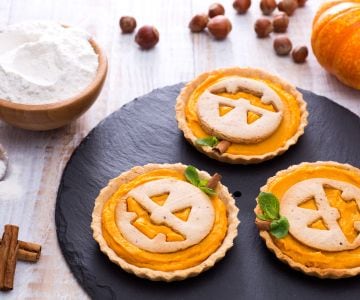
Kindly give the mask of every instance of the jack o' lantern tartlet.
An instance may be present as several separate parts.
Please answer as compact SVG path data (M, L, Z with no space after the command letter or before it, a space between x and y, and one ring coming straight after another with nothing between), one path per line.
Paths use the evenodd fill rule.
M303 99L302 95L294 86L275 76L258 69L246 68L226 68L204 73L188 83L182 90L177 99L176 108L176 113L179 129L183 131L185 137L196 149L210 157L220 161L236 164L247 164L258 163L272 158L285 152L290 146L295 144L300 136L304 133L304 129L307 124L307 116L306 103Z
M237 235L237 228L239 221L237 217L238 211L234 200L226 187L220 183L221 176L217 174L211 177L207 172L199 171L193 167L180 164L149 164L141 167L135 167L110 181L107 187L103 188L96 200L92 216L92 226L94 239L99 243L101 251L105 253L111 261L117 264L123 269L140 277L158 281L169 281L180 280L197 275L210 268L219 260L225 256L227 250L232 247L233 241Z
M360 169L347 164L342 164L330 161L328 162L302 163L279 172L267 181L266 185L262 187L255 212L257 216L256 223L260 231L260 235L265 241L267 246L279 259L295 269L310 275L322 278L340 278L354 276L360 274Z

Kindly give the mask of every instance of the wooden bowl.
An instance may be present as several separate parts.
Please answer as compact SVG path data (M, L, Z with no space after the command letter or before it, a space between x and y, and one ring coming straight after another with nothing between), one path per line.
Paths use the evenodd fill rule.
M0 119L16 127L26 129L38 131L45 130L49 130L61 127L80 117L84 112L88 110L95 101L100 93L106 77L107 71L107 60L105 55L97 43L93 39L89 39L89 42L98 56L99 63L96 76L92 83L84 90L79 94L71 98L57 102L48 104L20 104L0 99Z

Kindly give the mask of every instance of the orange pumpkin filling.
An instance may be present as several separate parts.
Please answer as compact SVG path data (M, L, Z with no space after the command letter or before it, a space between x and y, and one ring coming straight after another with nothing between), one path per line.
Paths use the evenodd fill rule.
M319 250L306 246L300 242L289 233L285 238L281 239L272 238L277 247L285 254L290 257L295 261L309 267L342 269L360 267L360 247L355 249L336 252L328 252ZM328 165L315 166L317 167L306 165L301 167L289 173L284 174L275 178L268 186L267 191L272 193L280 199L289 188L300 181L313 178L327 178L347 182L360 188L360 178L358 173L338 166ZM341 197L341 191L331 188L326 188L325 191L329 202L331 206L337 208L340 214L340 218L338 221L340 227L347 239L351 242L356 238L359 233L354 229L354 222L360 221L360 211L355 201L344 201ZM323 230L327 230L326 226L323 221L320 219L308 226ZM315 202L311 199L299 206L310 209L317 209Z
M277 130L269 137L261 142L255 144L233 143L226 152L235 155L261 155L275 151L284 145L297 131L300 125L301 111L297 100L294 96L287 92L278 84L263 79L251 78L264 82L276 92L284 104L283 118L281 123ZM185 112L187 122L189 127L197 138L203 138L208 136L201 126L197 113L197 102L204 91L216 83L224 79L224 75L211 75L197 87L191 95L186 105ZM275 111L274 106L263 104L258 96L245 92L238 92L234 94L223 92L218 95L232 99L235 101L242 101L241 98L249 100L252 105L257 106L270 111ZM249 124L256 121L260 116L249 111L247 118ZM224 106L219 108L219 115L224 115L233 108Z
M172 271L190 268L199 264L207 259L221 244L227 232L227 214L225 204L216 196L211 197L215 213L215 219L213 227L209 234L199 243L188 248L180 251L169 253L155 253L143 250L127 241L120 232L116 223L116 208L119 200L135 187L150 181L168 178L174 178L178 180L186 181L183 173L174 170L162 169L153 171L140 175L129 182L120 186L120 187L105 204L102 213L102 233L108 245L117 255L133 265L163 271ZM136 202L132 197L126 198L127 206L127 211L135 212L138 216L133 225L145 235L150 238L155 237L158 233L162 233L166 235L168 241L177 241L185 239L182 235L174 231L169 226L154 224L151 220L148 212ZM187 220L191 209L185 209L174 213L179 218L183 220ZM167 194L154 197L151 199L160 205L166 201Z

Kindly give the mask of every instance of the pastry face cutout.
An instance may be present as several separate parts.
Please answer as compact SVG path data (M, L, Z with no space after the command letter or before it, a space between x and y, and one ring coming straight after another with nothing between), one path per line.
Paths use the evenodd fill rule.
M198 188L186 182L174 179L161 179L148 182L138 186L130 191L126 196L122 198L117 207L116 214L117 225L122 234L127 240L141 249L152 252L161 253L169 253L185 249L200 242L203 238L207 236L211 230L215 219L215 213L209 197ZM152 238L148 236L135 226L136 219L142 218L135 213L128 210L127 202L129 198L133 199L143 208L147 211L153 224L166 226L180 236L179 240L169 240L167 236L163 233L158 233ZM157 203L151 197L167 195L167 197L163 203ZM186 218L179 218L176 213L187 210L189 212Z
M283 114L283 104L276 92L263 82L247 78L237 77L233 76L220 81L209 88L200 96L197 107L198 116L205 130L211 135L215 132L221 138L234 143L257 143L265 139L275 132L281 123ZM235 100L215 94L223 91L234 94L240 91L244 91L260 97L263 104L272 104L276 111L274 112L251 104L249 100L243 99L239 99ZM219 114L219 106L229 106L232 110L222 116ZM250 112L254 113L260 117L256 121L249 123L247 117Z
M284 195L281 201L281 208L280 213L288 218L290 225L290 233L301 242L308 246L318 249L328 251L341 251L354 249L360 246L360 221L355 221L353 224L355 230L359 233L353 241L348 241L340 227L338 221L341 217L337 208L331 206L326 195L325 188L332 188L341 191L341 197L343 201L355 201L360 212L360 189L349 183L341 181L322 178L314 178L299 182L291 187ZM315 201L317 210L299 207L301 204L313 199ZM318 220L322 220L326 226L326 230L312 228L309 226Z

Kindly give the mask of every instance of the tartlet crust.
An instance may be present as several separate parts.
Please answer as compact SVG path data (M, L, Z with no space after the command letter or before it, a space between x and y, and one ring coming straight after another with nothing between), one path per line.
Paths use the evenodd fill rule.
M294 269L302 272L308 275L313 276L324 279L326 278L333 279L337 279L356 276L360 274L360 266L355 268L338 269L332 268L325 268L327 269L313 267L309 267L294 260L282 252L273 241L273 240L269 232L264 230L260 230L260 234L261 238L265 241L267 248L273 252L279 260L287 264ZM332 161L316 161L318 162L311 163L305 162L298 165L294 165L289 167L288 169L282 170L276 173L275 176L269 178L264 186L262 186L260 190L265 193L268 189L268 186L276 177L284 175L292 172L300 167L307 166L317 166L328 165L337 167L341 167L349 170L354 171L360 175L360 170L348 164L343 164ZM254 210L255 214L259 214L261 210L258 204Z
M189 277L193 277L210 268L218 261L225 256L226 252L233 246L233 242L237 235L237 227L240 222L237 216L239 210L235 204L235 200L229 192L227 187L219 183L216 191L220 199L226 204L227 210L228 226L226 235L220 247L205 260L198 265L190 268L168 272L139 267L129 263L124 259L118 256L108 245L102 234L102 226L101 221L103 206L107 201L118 189L122 185L134 179L140 175L154 170L163 169L170 169L184 171L187 166L180 163L175 164L148 164L144 166L137 166L121 174L117 177L111 180L106 187L102 189L95 201L95 206L92 215L92 220L91 227L93 231L93 237L99 244L101 251L107 255L111 261L119 266L128 273L132 273L139 277L149 279L155 281L176 281L183 280ZM199 171L199 177L209 179L210 175L204 171Z
M307 109L307 105L302 96L302 95L294 86L278 77L268 73L260 69L232 67L234 68L225 68L203 73L191 81L187 83L178 96L175 108L176 110L176 118L178 122L178 127L183 133L186 140L190 143L199 151L216 160L232 164L245 164L243 165L259 163L273 158L282 154L298 141L299 137L304 134L304 129L308 123L307 119L308 115ZM282 86L284 90L293 95L298 102L301 113L300 123L297 132L281 147L271 152L260 155L237 155L226 153L220 154L212 150L212 147L198 145L196 142L197 138L189 127L186 120L185 110L187 102L191 95L197 87L200 84L210 76L220 74L227 76L237 75L269 80Z

